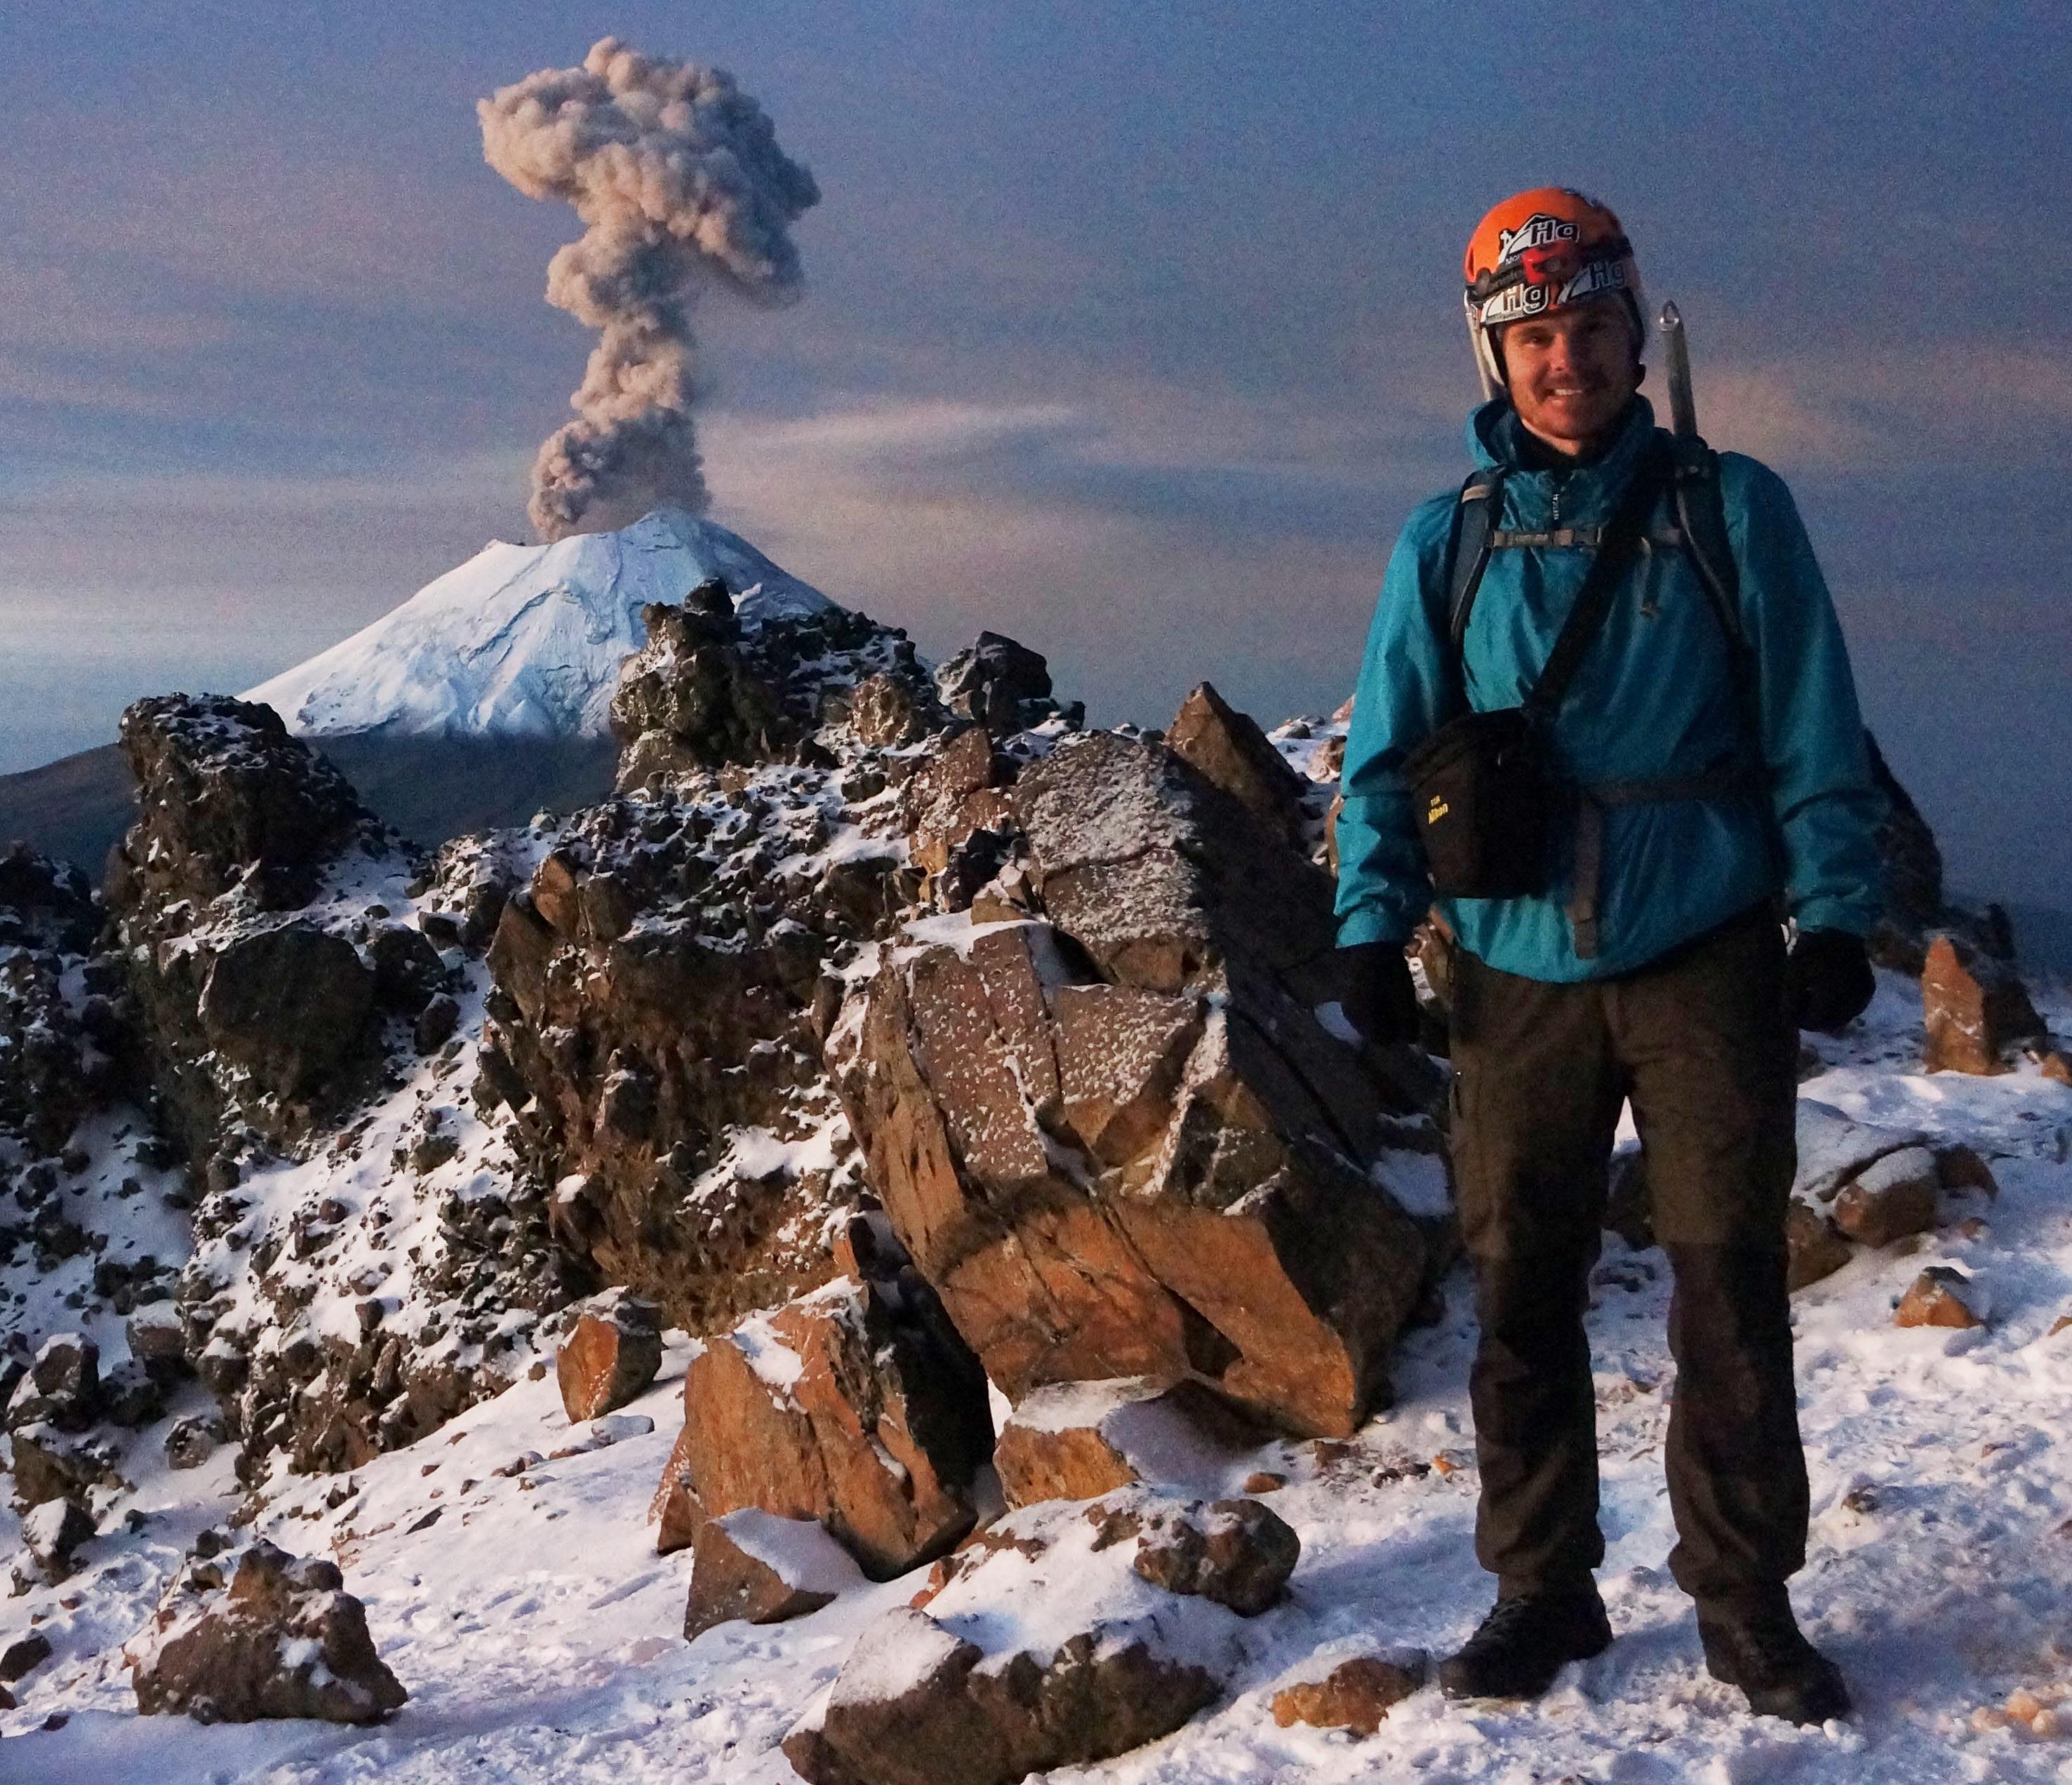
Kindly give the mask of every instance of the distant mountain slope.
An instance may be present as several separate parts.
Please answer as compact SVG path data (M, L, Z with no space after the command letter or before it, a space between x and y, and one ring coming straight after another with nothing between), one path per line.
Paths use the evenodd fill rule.
M717 575L735 594L738 615L749 625L833 605L729 530L678 510L660 510L618 532L574 537L549 546L493 543L352 636L246 693L243 697L272 705L292 731L317 738L376 813L426 847L473 830L523 822L543 806L565 812L594 802L610 791L616 751L608 730L608 708L622 662L646 641L640 611L650 603L679 603L697 583ZM18 837L98 877L109 849L135 818L130 772L113 743L0 779L0 845Z
M609 737L426 737L376 733L323 738L322 746L372 812L415 842L431 849L457 835L526 822L540 808L571 812L605 798L612 787L618 747ZM18 838L99 878L109 849L137 817L133 778L117 746L108 745L16 775L0 776L0 846Z
M661 510L619 532L576 536L547 546L494 543L353 636L249 691L243 697L273 705L292 731L307 735L379 733L392 735L604 736L619 664L645 640L639 611L649 603L678 603L697 582L718 575L737 596L737 611L746 623L832 606L818 590L791 576L732 532L680 510Z

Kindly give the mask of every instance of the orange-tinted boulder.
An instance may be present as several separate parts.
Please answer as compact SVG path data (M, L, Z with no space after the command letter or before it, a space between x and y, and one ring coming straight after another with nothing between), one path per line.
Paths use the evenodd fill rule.
M1975 1074L1995 1074L2008 1070L2005 1054L2016 1043L2042 1035L2045 1028L2014 970L1968 944L1946 934L1934 938L1929 946L1922 977L1924 1002L1925 1065L1929 1071L1951 1070Z
M1384 1390L1387 1351L1423 1288L1429 1236L1386 1187L1390 1125L1418 1113L1438 1080L1408 1049L1383 1055L1326 1030L1316 1013L1335 994L1330 886L1326 875L1242 804L1161 745L1100 733L1069 739L1021 773L1010 798L1033 852L1030 872L1050 922L996 929L888 959L830 1045L830 1063L884 1212L995 1384L1015 1400L1047 1384L1137 1376L1202 1378L1228 1399L1302 1433L1349 1433Z
M1272 1701L1276 1724L1285 1728L1298 1722L1321 1727L1347 1729L1362 1738L1375 1734L1392 1707L1423 1686L1426 1671L1423 1654L1410 1651L1384 1656L1358 1656L1342 1664L1322 1681L1302 1683L1282 1689Z
M854 1562L816 1520L784 1519L751 1508L704 1521L697 1533L684 1627L687 1639L722 1623L737 1620L760 1624L783 1622L821 1608L862 1577Z
M659 1372L663 1351L655 1306L626 1295L602 1297L583 1310L556 1354L557 1378L565 1409L572 1423L593 1420L623 1406L644 1392Z
M916 1279L907 1294L897 1285L841 1279L709 1342L689 1365L684 1385L685 1429L660 1491L665 1536L688 1527L695 1542L705 1522L749 1507L786 1518L819 1520L874 1579L887 1579L951 1548L976 1520L972 1482L992 1448L985 1379Z
M1932 1266L1921 1273L1903 1296L1895 1316L1895 1324L1903 1327L1934 1326L1963 1330L1980 1327L1986 1324L1981 1296L1970 1278L1950 1266Z

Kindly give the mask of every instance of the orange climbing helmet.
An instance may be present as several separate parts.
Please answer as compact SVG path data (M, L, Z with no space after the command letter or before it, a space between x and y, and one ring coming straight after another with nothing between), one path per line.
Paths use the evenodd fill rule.
M1484 216L1470 241L1464 260L1465 304L1479 368L1492 395L1506 382L1496 333L1507 323L1541 315L1612 293L1623 298L1634 329L1636 351L1645 337L1642 290L1633 252L1617 216L1607 208L1572 188L1548 187L1522 191L1498 204Z

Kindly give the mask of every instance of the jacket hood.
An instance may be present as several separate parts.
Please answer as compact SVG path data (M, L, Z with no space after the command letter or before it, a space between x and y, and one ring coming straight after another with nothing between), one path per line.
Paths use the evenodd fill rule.
M1524 449L1526 431L1508 395L1487 401L1471 412L1467 426L1467 447L1478 470L1501 468L1511 474L1529 470ZM1647 399L1637 394L1631 400L1606 450L1581 469L1604 472L1615 483L1652 434L1655 428L1655 413Z

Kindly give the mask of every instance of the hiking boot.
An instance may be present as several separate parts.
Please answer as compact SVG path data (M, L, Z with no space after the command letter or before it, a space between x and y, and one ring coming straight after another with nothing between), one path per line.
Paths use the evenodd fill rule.
M1852 1704L1840 1670L1807 1640L1795 1623L1788 1600L1781 1594L1753 1608L1718 1608L1699 1612L1699 1630L1708 1669L1716 1680L1742 1688L1753 1712L1803 1725L1819 1725L1848 1714Z
M1449 1698L1534 1698L1545 1692L1564 1664L1601 1654L1611 1642L1612 1634L1601 1600L1593 1590L1501 1598L1462 1649L1441 1664L1437 1674L1443 1694Z

